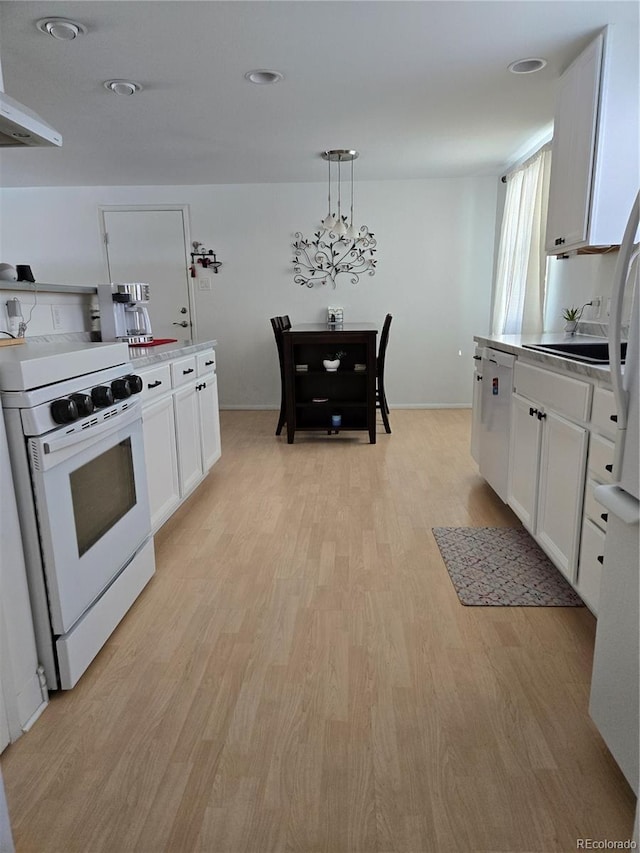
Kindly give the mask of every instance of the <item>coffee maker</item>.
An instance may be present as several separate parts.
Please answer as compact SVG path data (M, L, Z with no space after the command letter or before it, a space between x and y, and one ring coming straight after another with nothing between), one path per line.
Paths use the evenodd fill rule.
M102 341L122 341L132 345L152 342L153 338L147 306L149 302L150 284L142 283L98 284L98 295Z

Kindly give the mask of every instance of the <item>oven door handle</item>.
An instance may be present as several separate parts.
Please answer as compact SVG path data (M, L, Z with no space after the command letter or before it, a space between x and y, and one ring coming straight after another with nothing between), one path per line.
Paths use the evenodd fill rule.
M75 431L60 437L55 437L43 442L43 449L45 454L52 454L59 450L81 443L125 426L140 418L139 404L136 400L136 404L122 411L112 415L102 423L82 430Z

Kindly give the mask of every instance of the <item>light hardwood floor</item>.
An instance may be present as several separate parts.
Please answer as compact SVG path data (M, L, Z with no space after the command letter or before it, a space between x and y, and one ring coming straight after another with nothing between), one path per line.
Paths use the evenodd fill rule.
M299 436L292 447L274 436L275 412L222 412L223 456L211 475L157 536L157 574L73 692L56 695L35 727L2 755L2 765L18 853L147 853L174 852L251 853L439 853L443 851L571 851L580 837L623 840L630 836L635 799L587 714L595 620L585 608L477 608L460 606L431 534L432 526L514 526L517 520L480 478L468 452L470 417L466 410L392 411L390 437L379 427L376 447L362 434Z

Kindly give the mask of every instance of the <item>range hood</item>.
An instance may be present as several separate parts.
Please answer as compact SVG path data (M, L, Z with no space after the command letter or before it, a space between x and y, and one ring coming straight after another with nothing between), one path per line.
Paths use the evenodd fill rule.
M34 112L0 91L0 150L9 147L35 146L39 147L62 146L62 136Z

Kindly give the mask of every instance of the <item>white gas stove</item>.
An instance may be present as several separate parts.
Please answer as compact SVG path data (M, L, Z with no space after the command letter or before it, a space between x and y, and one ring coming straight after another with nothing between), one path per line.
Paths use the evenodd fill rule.
M38 652L50 689L73 687L151 577L155 568L150 525L139 391L143 390L140 377L133 375L126 343L97 344L80 342L42 343L33 342L0 351L0 388L18 507Z

